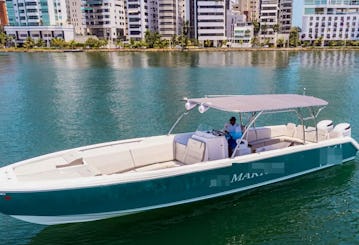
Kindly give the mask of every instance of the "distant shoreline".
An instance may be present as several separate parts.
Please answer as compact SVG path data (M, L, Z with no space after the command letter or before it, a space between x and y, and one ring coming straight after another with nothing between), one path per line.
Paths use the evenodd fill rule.
M296 48L187 48L183 50L179 49L174 49L166 48L162 49L152 48L151 49L141 48L136 49L132 48L110 48L88 49L48 49L40 48L26 49L20 48L14 49L16 48L9 48L1 49L0 47L0 52L6 53L9 52L18 52L31 53L46 52L53 53L76 52L230 52L237 51L235 52L248 51L329 51L338 50L359 51L359 47L298 47Z

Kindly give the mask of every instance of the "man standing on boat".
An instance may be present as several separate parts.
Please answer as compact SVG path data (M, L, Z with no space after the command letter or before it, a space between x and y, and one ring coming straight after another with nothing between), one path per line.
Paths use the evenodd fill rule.
M237 144L236 141L237 139L241 138L242 134L241 126L240 125L236 123L236 119L235 117L231 117L229 120L229 122L224 125L224 131L227 135L228 144L229 152L229 156L231 156Z

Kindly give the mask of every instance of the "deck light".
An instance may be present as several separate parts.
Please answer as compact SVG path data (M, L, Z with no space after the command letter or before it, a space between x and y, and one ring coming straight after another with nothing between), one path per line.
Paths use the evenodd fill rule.
M188 109L188 111L194 108L197 104L196 103L192 103L188 101L185 103L185 107L187 111Z
M209 108L209 107L202 104L198 107L199 112L202 113L206 112Z

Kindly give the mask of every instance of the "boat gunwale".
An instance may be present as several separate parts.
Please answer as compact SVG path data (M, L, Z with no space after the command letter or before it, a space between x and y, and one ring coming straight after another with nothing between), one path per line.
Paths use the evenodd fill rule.
M0 192L37 192L58 191L85 188L91 188L99 186L107 186L128 183L151 180L155 179L172 177L221 168L229 167L235 164L241 164L270 158L300 152L341 144L350 143L359 150L359 145L352 137L342 137L330 139L316 143L308 143L303 145L299 145L273 150L249 154L232 158L221 159L213 161L199 162L199 163L184 165L177 167L141 172L126 172L117 174L94 176L84 177L62 180L28 181L21 181L13 180L3 182L4 186L2 186L0 181ZM81 147L68 150L43 155L42 157L52 156L77 149L82 149L87 147ZM24 164L28 161L33 161L34 158L3 167L4 169L9 168L13 168L15 165ZM8 186L11 182L12 187ZM106 143L102 144L106 146Z

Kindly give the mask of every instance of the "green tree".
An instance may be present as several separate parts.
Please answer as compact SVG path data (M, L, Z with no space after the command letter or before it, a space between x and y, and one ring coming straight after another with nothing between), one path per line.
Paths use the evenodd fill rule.
M78 43L74 40L72 40L68 42L68 46L72 49L76 48L78 45Z
M259 40L257 36L254 36L251 40L250 42L253 48L254 47L258 47L260 44Z
M296 47L300 45L300 40L299 35L301 31L302 30L298 27L292 27L290 30L289 39L289 43L290 47Z
M23 42L23 47L27 49L30 49L34 47L35 46L35 42L34 41L31 37L27 37L24 43Z
M4 48L7 42L7 36L4 32L0 32L0 47Z
M108 41L105 39L100 39L100 40L93 38L88 38L85 43L85 46L91 48L98 48L103 47L107 45L108 45Z
M269 38L265 38L263 43L265 46L269 46L270 44L270 39Z
M171 40L172 47L176 47L174 46L178 45L178 36L175 34L174 34L171 39Z
M277 47L283 47L285 43L285 40L283 38L279 38L281 39L278 39L276 43Z
M41 47L39 48L44 47L45 47L45 43L43 39L41 39L41 38L37 40L35 44L36 47Z
M260 25L258 21L257 20L253 20L252 25L253 23L254 36L257 36L260 30Z
M314 46L322 46L323 42L323 36L321 36L316 39L315 40L313 43Z
M213 45L213 43L209 40L205 40L204 43L204 47L212 47Z
M189 26L189 22L188 20L184 22L183 21L182 31L182 35L181 44L182 50L186 48L187 48L189 38L188 37L190 27Z
M99 40L98 41L98 46L101 47L99 48L104 47L108 45L108 40L106 39L101 39Z
M66 46L66 42L61 38L53 38L50 43L50 45L51 47L60 48L60 49L65 47Z
M156 48L160 46L161 40L161 35L157 32L152 32L148 30L145 33L145 42L147 47L150 48Z
M263 36L265 37L268 27L266 24L261 24L263 25L260 25L261 34L265 35Z
M330 40L328 44L331 48L332 47L338 46L338 45L337 41L333 40L332 40L331 41Z
M125 46L125 45L122 40L118 40L120 41L117 41L116 45L117 47L124 48Z
M272 28L275 34L275 46L277 46L277 41L278 33L280 29L280 25L278 24L274 24Z

